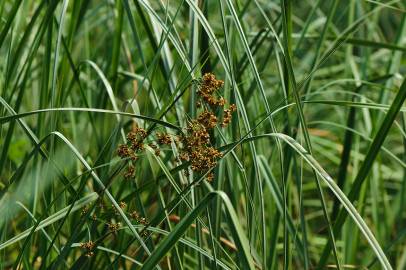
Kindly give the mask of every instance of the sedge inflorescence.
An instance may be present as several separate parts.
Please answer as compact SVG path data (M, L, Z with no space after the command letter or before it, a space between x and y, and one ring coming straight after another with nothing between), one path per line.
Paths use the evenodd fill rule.
M124 175L125 179L131 179L135 174L135 163L138 159L137 153L144 151L144 141L147 136L147 133L145 129L135 126L132 131L127 134L127 144L122 144L118 146L117 152L118 156L122 158L122 159L129 158L131 161Z
M217 160L222 157L222 153L211 145L211 139L210 135L212 130L219 124L219 120L214 111L220 108L223 109L223 119L220 123L221 127L226 127L231 121L231 114L236 111L236 107L233 103L229 109L224 109L226 102L224 98L218 95L218 91L223 87L224 83L223 81L216 79L215 74L207 73L200 80L197 93L199 97L196 106L202 110L196 119L190 120L187 125L185 134L181 139L183 146L180 156L180 160L191 162L191 170L199 174L203 174L217 165ZM209 182L213 180L214 176L212 172L206 174L206 178Z
M181 161L190 163L190 169L194 172L202 175L216 166L218 159L222 157L222 153L212 145L212 140L211 135L216 126L225 128L231 121L232 115L237 109L235 104L231 104L226 108L227 100L219 94L219 90L224 87L224 81L216 79L215 75L211 73L207 73L198 81L198 99L195 106L201 111L196 118L188 120L187 125L182 133L178 137L164 132L155 132L155 143L151 142L147 145L154 150L156 156L160 156L161 152L160 147L174 143L180 147L179 156L175 159ZM139 153L143 151L145 147L144 142L148 136L147 132L143 129L139 127L134 127L132 131L127 134L127 144L123 144L118 147L117 154L123 159L129 159L130 161L124 176L127 180L133 178L135 174L135 164L138 159ZM208 173L205 178L210 181L214 178L213 173ZM188 169L184 172L188 174ZM220 111L219 115L215 114Z
M89 240L88 242L80 243L80 247L85 250L85 256L88 257L92 257L94 254L93 250L95 246L95 243L93 241Z

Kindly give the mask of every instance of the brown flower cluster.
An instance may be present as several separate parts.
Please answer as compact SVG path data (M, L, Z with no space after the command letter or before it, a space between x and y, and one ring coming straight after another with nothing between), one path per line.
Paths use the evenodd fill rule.
M135 220L138 224L143 224L141 225L147 226L149 224L145 217L141 217L137 211L134 211L130 213L130 217Z
M203 102L213 109L217 107L224 107L227 102L223 97L216 97L216 92L224 85L223 81L216 79L215 74L207 73L206 72L199 83L198 95L202 98ZM216 126L217 122L217 117L211 112L206 109L199 115L198 120L201 123L207 128L212 128ZM231 104L228 109L223 109L223 118L221 123L221 127L225 127L231 122L232 114L237 109L235 104ZM202 107L202 103L199 99L196 104L198 108Z
M217 80L213 74L208 73L204 75L199 84L198 93L202 100L198 100L196 106L199 108L203 106L203 111L199 114L197 118L190 121L187 126L185 135L182 139L183 149L180 154L179 158L184 161L190 161L192 171L202 174L217 165L217 160L222 157L222 154L210 144L210 130L214 129L218 123L218 117L212 112L218 107L223 107L227 103L223 97L216 97L216 91L220 89L224 84L222 80ZM231 120L231 116L234 111L236 111L236 107L233 103L229 109L224 109L223 119L220 126L225 127ZM214 176L212 172L207 175L207 180L211 181Z
M94 254L93 250L95 245L93 241L90 240L90 241L84 243L80 243L80 246L81 248L86 250L85 256L88 257L92 257Z
M236 111L237 109L235 104L231 104L229 108L230 109L224 109L223 112L223 122L221 124L222 127L226 127L231 121L232 117L232 113Z
M111 223L113 222L107 224L108 228L111 232L115 232L121 227L121 223L120 222L116 223Z
M82 216L86 215L89 210L88 206L86 205L81 211L81 216Z
M141 232L141 236L145 237L149 236L148 235L146 228L149 224L149 223L145 217L141 217L139 213L136 211L134 211L130 213L130 217L135 220L135 222L144 226L143 230Z
M129 158L134 161L137 159L134 152L129 146L125 144L120 144L117 151L118 157L119 155L122 159L126 158Z
M147 135L147 132L143 128L135 127L127 135L127 144L122 144L118 146L117 152L118 156L123 159L129 158L133 164L130 164L124 174L124 178L129 179L133 178L135 174L135 169L134 165L138 158L136 153L144 150L144 144L143 142Z
M209 128L206 128L205 125L195 120L193 120L188 124L186 136L183 139L183 145L184 147L180 155L180 159L184 161L190 161L192 170L199 173L203 173L217 165L217 159L223 155L219 151L210 145L210 141ZM213 177L209 177L210 179Z
M120 201L119 206L121 209L125 209L127 206L127 205L124 201Z
M227 101L217 92L222 88L224 84L223 80L219 80L211 73L205 73L198 83L198 89L197 93L199 97L196 103L197 108L201 108L198 117L189 121L186 128L186 131L177 137L163 132L155 132L156 142L147 144L154 150L156 156L160 156L161 151L158 146L170 145L173 141L181 148L178 160L187 161L191 163L191 170L200 174L203 174L217 165L217 160L223 156L218 150L211 145L211 140L210 135L216 126L226 127L231 121L233 112L237 109L235 104L231 104L228 109L224 108ZM134 165L138 158L137 153L144 150L144 141L147 136L147 132L143 128L135 127L132 131L127 134L128 143L120 145L116 153L123 159L129 158L131 161L124 175L125 178L130 179L134 177L135 173L135 169ZM215 113L219 109L223 110L222 117L219 118ZM211 172L207 177L208 180L212 180L214 176Z
M200 82L198 93L207 104L214 106L224 106L226 100L222 97L218 98L215 96L215 92L221 88L224 84L225 83L221 80L217 80L214 74L210 73L205 73L207 74L204 74Z
M127 138L128 142L130 145L131 149L135 151L135 152L144 150L144 146L143 142L147 135L147 132L143 129L138 127L134 127L133 131L132 131L127 134Z
M159 145L170 145L171 143L171 138L169 134L161 133L157 132L156 134L157 140Z
M197 121L205 127L205 128L210 129L214 128L217 124L217 118L214 114L214 113L209 111L206 109L198 116Z

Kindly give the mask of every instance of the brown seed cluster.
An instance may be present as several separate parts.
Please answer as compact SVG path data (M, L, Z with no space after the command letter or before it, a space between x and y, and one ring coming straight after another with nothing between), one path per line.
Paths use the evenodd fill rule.
M125 209L127 206L127 205L124 201L120 201L119 206L121 209Z
M224 84L224 82L215 78L215 75L209 73L205 73L200 82L199 87L198 93L204 102L210 107L214 109L217 107L224 107L227 101L222 97L216 97L216 93ZM198 121L203 124L208 128L213 128L217 123L217 117L213 113L206 110L198 116ZM235 104L231 104L228 109L223 109L223 118L221 123L221 127L225 127L231 122L232 114L237 109ZM202 102L197 100L196 107L198 108L202 107Z
M131 158L132 160L136 160L136 157L134 152L128 145L122 144L120 145L119 146L117 152L118 156L122 158L122 159L127 158Z
M218 98L215 96L215 92L221 88L224 84L225 83L221 80L217 80L214 74L210 73L206 73L202 77L198 91L198 93L207 104L214 106L224 106L226 100L222 97Z
M135 220L136 223L139 224L144 225L144 229L141 231L141 235L142 237L146 237L148 236L148 232L147 232L146 228L149 224L149 223L145 217L141 217L139 213L136 211L134 211L130 213L130 217Z
M231 121L232 117L232 113L236 111L237 109L235 104L231 104L229 108L230 109L224 109L223 112L223 122L221 124L222 127L226 127Z
M82 209L81 213L81 217L82 216L86 215L89 210L88 206L86 206Z
M143 142L147 135L146 131L143 129L138 127L134 127L134 130L128 133L127 136L128 143L130 144L131 149L135 151L135 152L144 150L144 146Z
M93 250L95 245L93 241L90 240L90 241L84 243L80 243L80 246L81 248L86 250L85 256L88 257L92 257L94 254Z
M133 165L129 165L127 168L127 169L124 174L124 178L126 179L130 179L134 177L135 173L135 167Z
M117 223L108 223L107 226L108 224L108 228L111 232L115 232L121 227L121 223L119 222Z
M197 121L201 124L207 129L211 129L215 127L217 124L217 118L214 114L214 113L205 109L198 117Z
M147 226L149 224L146 218L145 217L141 217L137 211L134 211L130 213L130 217L135 220L136 223L141 224L145 226Z
M130 158L131 162L124 173L124 178L129 179L133 178L135 174L135 169L134 165L138 158L136 153L144 150L144 144L143 142L147 135L147 133L144 129L135 126L132 131L127 134L127 144L122 144L118 146L117 152L118 156L123 159Z
M218 92L224 85L224 81L216 79L215 75L211 73L206 73L198 82L198 89L197 93L199 97L196 103L196 107L199 108L200 112L196 119L193 119L188 122L185 132L177 137L163 132L155 132L156 141L148 144L154 151L156 156L160 156L161 152L158 146L170 145L173 141L180 149L180 153L176 160L186 161L191 163L191 170L200 174L203 174L217 165L217 160L223 156L218 150L211 145L211 140L210 135L216 126L226 127L231 121L233 112L238 108L232 103L227 109L225 108L226 101ZM135 127L132 131L127 134L128 143L119 146L117 153L122 158L129 158L131 162L123 176L127 179L134 178L135 170L134 164L138 158L137 154L144 149L144 141L147 136L147 132L143 128ZM223 110L222 117L219 118L215 113L219 109ZM211 181L214 176L212 172L207 175L207 180ZM184 172L188 174L188 169Z
M130 213L130 217L133 219L137 221L140 217L139 213L136 211L134 211Z
M160 133L157 132L156 135L158 144L161 145L170 145L171 143L171 137L168 135L170 134Z
M214 129L219 122L217 117L213 111L218 107L224 107L226 100L222 97L217 97L216 93L224 84L222 80L217 80L213 74L207 73L202 78L199 84L198 94L201 99L197 101L196 106L199 108L203 107L203 111L199 114L197 118L190 121L189 122L186 129L185 135L181 140L183 145L183 149L178 158L183 161L190 161L192 171L202 174L217 165L217 160L222 157L221 153L210 144L210 130ZM232 112L236 111L236 107L233 103L229 109L224 109L223 118L221 122L221 126L224 127L231 121ZM212 181L214 177L213 173L209 173L206 177L207 181Z
M214 167L217 165L217 159L223 155L219 151L210 145L210 136L207 128L202 124L198 121L194 120L188 124L186 136L184 137L183 144L184 148L180 155L180 159L184 161L190 161L192 170L199 173L204 173L205 171Z

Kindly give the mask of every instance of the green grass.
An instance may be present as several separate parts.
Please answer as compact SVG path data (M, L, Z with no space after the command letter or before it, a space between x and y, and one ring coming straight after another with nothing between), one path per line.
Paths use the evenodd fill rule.
M132 0L89 1L85 0L0 0L0 269L339 269L406 269L406 263L406 78L406 5L400 0L385 1L357 0L340 1L242 0ZM202 76L209 71L225 82L218 94L237 107L228 126L209 129L210 144L223 153L215 166L201 172L192 167L193 161L177 160L186 151L180 142L159 146L160 154L156 156L157 133L190 136L186 126L203 112L196 104L201 98L198 92ZM145 149L137 152L137 162L118 156L117 149L127 141L126 134L137 126L145 128ZM221 120L226 113L220 108L203 104ZM124 175L133 162L136 172L126 180ZM87 250L82 243L93 243Z

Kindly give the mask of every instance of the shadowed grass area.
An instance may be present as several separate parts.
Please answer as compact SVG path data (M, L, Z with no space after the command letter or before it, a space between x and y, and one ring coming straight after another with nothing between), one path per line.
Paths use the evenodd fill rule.
M406 269L406 143L405 98L406 5L401 1L339 0L318 1L264 0L117 0L99 1L77 0L1 0L0 8L0 269L352 269Z

